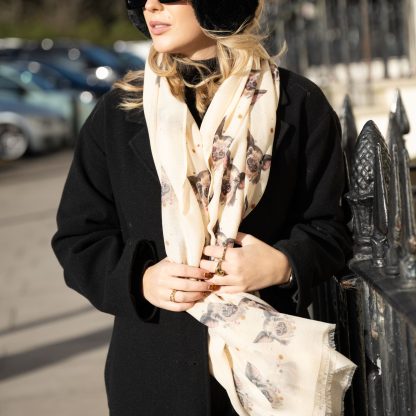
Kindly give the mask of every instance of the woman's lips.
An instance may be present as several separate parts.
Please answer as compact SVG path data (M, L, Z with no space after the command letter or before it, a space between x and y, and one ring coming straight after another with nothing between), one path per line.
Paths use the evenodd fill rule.
M150 22L150 32L154 35L159 35L169 30L170 26L171 25L161 22Z

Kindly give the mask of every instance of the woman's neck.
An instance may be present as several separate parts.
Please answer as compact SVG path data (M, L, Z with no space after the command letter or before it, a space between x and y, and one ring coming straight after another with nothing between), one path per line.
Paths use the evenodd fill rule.
M216 42L213 44L210 42L207 46L199 49L187 55L188 58L192 60L197 60L195 61L203 60L212 59L216 57L217 53L217 49Z
M202 69L202 75L196 67L191 64L187 65L186 64L182 64L177 68L181 74L183 78L188 84L192 84L194 85L199 83L202 79L202 78L210 75L214 73L218 70L218 62L217 57L213 57L213 58L201 60L194 60L194 62L200 64L204 65L205 69Z

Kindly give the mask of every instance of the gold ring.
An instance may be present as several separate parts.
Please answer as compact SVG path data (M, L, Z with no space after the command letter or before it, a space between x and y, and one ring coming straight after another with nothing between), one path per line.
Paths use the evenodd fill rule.
M224 250L222 255L221 260L225 260L225 258L226 252L228 247L226 246L224 246Z
M175 296L175 295L177 291L176 289L173 289L170 295L170 302L176 303Z
M226 273L222 270L221 265L223 260L221 259L219 259L217 263L216 268L214 274L221 276L224 276L225 274Z

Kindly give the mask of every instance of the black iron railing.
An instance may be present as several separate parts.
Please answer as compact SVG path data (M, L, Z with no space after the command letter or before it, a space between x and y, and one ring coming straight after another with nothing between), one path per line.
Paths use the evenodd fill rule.
M387 78L391 75L388 60L393 57L397 59L403 57L408 58L411 53L410 36L413 26L411 13L408 0L266 0L266 13L268 25L271 35L267 46L275 54L285 40L289 48L284 60L284 66L303 74L311 66L327 66L343 63L348 67L353 62L370 62L378 58L383 64L384 77ZM399 66L402 72L410 71L409 68ZM400 75L407 76L408 72Z
M354 256L349 264L351 274L333 279L316 289L313 304L314 318L337 324L336 338L339 350L353 360L358 366L351 388L345 399L346 415L361 416L416 416L416 231L409 159L403 136L409 132L409 122L398 91L393 112L390 117L386 141L372 120L366 124L357 138L355 123L350 100L346 98L341 116L343 131L342 141L349 172L349 190L347 197L353 216L351 227L354 238Z

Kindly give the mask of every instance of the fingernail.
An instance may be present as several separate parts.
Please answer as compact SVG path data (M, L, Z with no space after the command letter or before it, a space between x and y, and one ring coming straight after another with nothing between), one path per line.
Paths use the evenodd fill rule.
M219 290L220 286L214 284L210 284L212 285L209 285L208 289L211 291L215 291Z
M204 278L209 279L213 277L214 275L214 274L209 272L205 272L204 274Z

